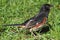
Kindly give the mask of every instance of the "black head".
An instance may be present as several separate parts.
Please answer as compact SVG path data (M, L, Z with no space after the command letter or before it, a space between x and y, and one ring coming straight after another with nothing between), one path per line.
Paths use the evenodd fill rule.
M51 7L53 6L50 4L44 4L42 7L43 10L50 10L50 6Z

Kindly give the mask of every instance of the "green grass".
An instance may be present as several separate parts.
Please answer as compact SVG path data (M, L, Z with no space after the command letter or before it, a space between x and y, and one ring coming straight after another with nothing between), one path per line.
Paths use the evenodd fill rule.
M2 27L0 26L0 40L35 40L35 39L38 40L60 40L60 0L48 0L50 1L46 0L1 0L0 3L1 1L0 6L0 25L4 24L17 24L15 23L19 24L17 23L22 23L26 20L32 17L38 13L41 6L42 5L46 3L52 4L55 6L52 8L51 9L48 20L49 24L52 25L53 31L51 28L50 31L41 35L37 34L39 35L36 37L35 37L30 34L25 35L27 34L25 34L26 32L17 28L18 27L3 27L5 26ZM4 32L2 29L4 29L5 28ZM38 39L36 39L36 38L37 38Z

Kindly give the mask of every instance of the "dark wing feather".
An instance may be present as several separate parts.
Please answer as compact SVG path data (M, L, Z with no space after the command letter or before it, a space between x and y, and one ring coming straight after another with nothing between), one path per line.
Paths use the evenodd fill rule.
M45 14L41 14L35 17L34 18L34 19L29 20L26 24L26 28L32 28L33 27L38 23L42 22L43 18L44 20Z

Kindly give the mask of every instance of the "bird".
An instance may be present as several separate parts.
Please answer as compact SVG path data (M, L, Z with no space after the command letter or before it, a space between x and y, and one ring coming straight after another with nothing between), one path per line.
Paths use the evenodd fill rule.
M43 4L40 9L38 14L32 17L21 24L15 24L3 25L6 26L18 26L20 28L28 29L33 35L34 33L32 32L35 32L41 29L40 28L42 29L47 23L48 19L48 14L49 16L50 8L53 6L50 4Z

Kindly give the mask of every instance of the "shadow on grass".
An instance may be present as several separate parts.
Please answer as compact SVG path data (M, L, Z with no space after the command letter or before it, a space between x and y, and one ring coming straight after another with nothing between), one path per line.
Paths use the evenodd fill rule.
M49 32L51 28L48 26L44 27L43 26L42 30L39 30L35 32L33 32L35 36L36 34L37 36L36 32L39 34L43 34L48 32L48 30ZM26 33L26 35L30 35L31 34L28 30Z
M41 33L47 33L50 29L47 25L45 28L44 26L40 32Z

